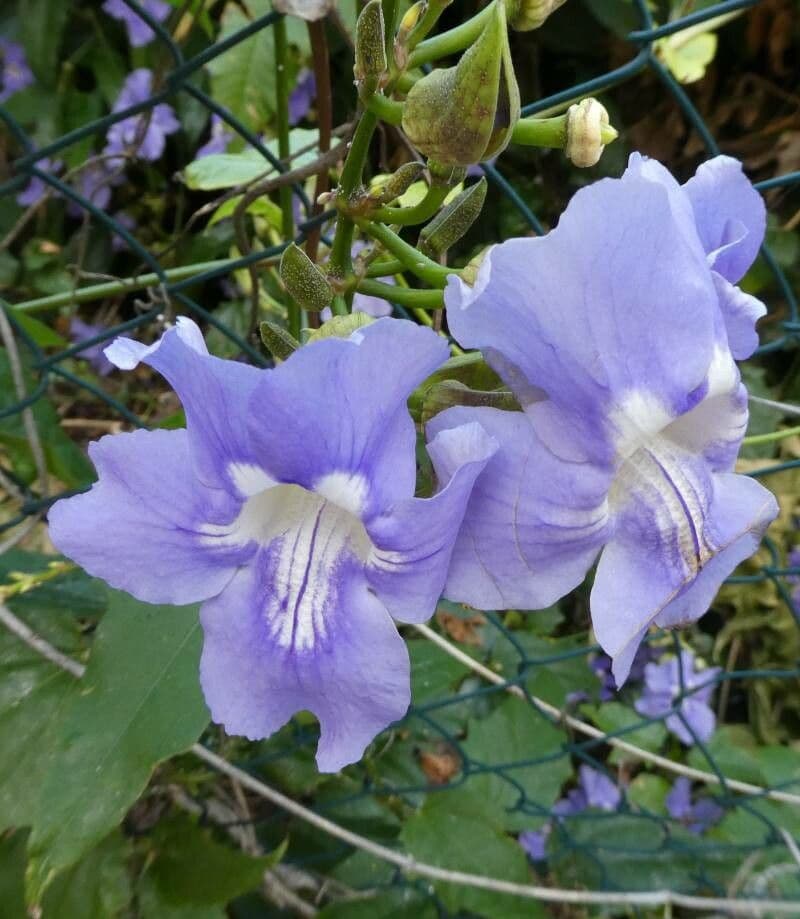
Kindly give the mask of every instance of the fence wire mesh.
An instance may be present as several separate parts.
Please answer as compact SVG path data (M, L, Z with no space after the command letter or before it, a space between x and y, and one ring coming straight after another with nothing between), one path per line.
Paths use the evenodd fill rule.
M238 766L312 802L311 808L372 839L397 844L374 803L379 800L397 809L442 797L441 817L458 810L458 792L477 783L509 814L503 829L549 833L547 863L536 863L547 883L612 891L637 891L637 867L643 859L663 864L662 886L718 897L800 899L800 865L791 838L800 839L800 772L783 773L777 760L763 763L732 734L725 743L699 739L683 704L704 689L703 685L685 685L664 714L602 724L597 675L602 668L601 651L582 634L517 632L513 613L478 615L443 603L432 633L408 632L414 675L413 706L405 720L378 739L380 769L370 762L348 769L348 793L327 794L312 765L317 732L300 718L266 743L237 748ZM184 265L175 262L173 246L154 248L140 242L130 228L81 192L80 175L102 158L91 145L114 125L134 115L150 118L156 105L185 97L221 119L280 175L290 170L261 137L201 88L203 68L274 26L280 14L271 11L187 58L173 30L178 13L162 26L135 0L124 0L154 31L165 59L149 99L91 120L38 146L8 109L0 106L11 166L0 193L9 200L34 181L81 210L83 233L102 232L126 247L131 267L127 282L75 268L73 289L3 306L11 328L4 340L7 352L19 351L24 369L0 395L0 424L25 430L26 417L55 392L64 405L87 408L110 429L147 425L152 403L125 405L129 391L118 381L83 373L74 360L124 332L152 338L167 316L184 311L218 333L227 353L265 366L265 356L241 328L234 328L215 309L220 283L249 266L274 264L287 242L236 257ZM696 650L727 664L713 679L718 714L753 723L773 749L791 740L770 721L770 697L800 677L800 612L791 595L800 570L786 563L789 547L767 538L759 554L728 583L705 622ZM639 25L625 37L629 58L614 68L526 104L522 114L552 113L587 95L600 95L613 110L625 88L671 99L686 121L685 142L694 161L722 151L691 94L665 65L659 41L696 30L719 17L758 6L758 0L734 0L708 5L657 26L646 0L636 0L629 6ZM353 850L337 840L324 839L267 805L253 813L252 824L266 841L280 841L292 829L289 862L304 871L328 873L354 888L409 887L434 902L440 916L454 911L443 892L388 865L342 858ZM729 820L742 822L741 842L723 842L686 831L691 815L668 816L647 805L647 795L630 796L629 777L639 767L671 783L681 774L697 780ZM795 358L800 325L796 292L779 257L766 245L761 256L769 275L769 314L754 365L768 359L785 368ZM490 736L478 744L472 731L464 742L463 724L482 717L505 694L526 708L531 726L513 760L495 761ZM611 779L621 795L614 808L567 813L536 793L568 778L583 763ZM27 317L56 315L84 304L115 318L96 333L68 347L46 347L33 333ZM47 494L43 478L15 479L10 472L0 531L11 545L28 520L41 520L60 494ZM544 226L531 203L507 175L502 160L482 166L494 192L493 209L514 209L518 225L539 234ZM758 591L762 611L751 613L747 627L763 629L763 647L744 662L737 655L736 590ZM784 495L793 494L800 458L747 459L749 470ZM663 723L677 717L695 741L687 765L658 754ZM301 179L290 186L299 206L296 242L330 221L330 214L317 214ZM785 211L789 195L800 186L800 171L756 182L773 212ZM88 144L85 162L64 174L51 165L78 144ZM653 652L682 650L681 635L653 633L648 640ZM583 587L564 602L574 615L585 612L588 596ZM7 249L32 217L26 213L4 241ZM567 732L567 743L547 741L553 725ZM192 223L178 214L174 234L178 238ZM641 825L647 825L650 850L643 852ZM728 130L722 152L737 147ZM539 615L563 620L563 611L551 610ZM598 43L608 37L596 23Z

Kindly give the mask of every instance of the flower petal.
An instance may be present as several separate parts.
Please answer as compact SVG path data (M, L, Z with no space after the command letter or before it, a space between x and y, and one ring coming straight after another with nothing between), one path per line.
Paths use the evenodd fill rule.
M309 710L319 718L321 730L317 761L320 771L333 772L359 759L372 739L392 722L403 717L410 702L409 658L405 646L385 608L368 588L359 567L345 556L326 574L318 568L307 581L305 590L289 601L297 628L287 633L283 625L289 610L279 608L287 560L286 543L279 543L263 554L258 564L243 568L220 596L203 605L201 616L205 638L201 662L201 683L214 720L224 725L228 733L259 739L270 735L298 711ZM299 648L296 639L298 630L312 624L311 642ZM307 597L317 598L313 623ZM307 553L304 571L314 568ZM291 545L287 561L293 562ZM305 555L301 546L294 555ZM294 559L302 567L304 559Z
M396 503L384 514L371 521L367 527L374 546L367 563L367 576L371 586L394 618L404 622L423 622L431 616L444 586L451 554L475 479L485 467L498 446L477 423L442 431L427 445L439 479L443 486L437 494L427 499L412 497Z
M674 217L670 193L665 186L631 169L619 180L603 180L577 193L554 230L542 238L513 239L491 249L481 265L474 288L451 276L445 292L449 328L462 346L480 348L516 393L518 388L508 366L518 369L529 385L549 398L531 402L529 393L520 393L541 437L565 458L611 460L615 432L609 418L628 397L640 391L657 392L665 405L676 411L705 377L718 337L718 302L702 247L688 238L681 221Z
M567 463L556 458L539 439L526 414L487 408L455 407L437 415L428 425L429 437L469 422L477 422L500 446L476 481L453 553L445 591L447 598L483 609L508 608L536 609L548 606L582 581L608 534L606 497L610 478L609 472L589 463Z
M209 487L223 489L243 497L247 490L241 486L246 472L254 467L260 470L250 446L247 430L248 398L265 372L254 367L209 355L199 327L187 317L179 317L175 327L166 331L160 340L150 346L125 338L118 338L104 352L113 364L121 369L130 370L143 362L154 368L168 380L180 398L186 413L193 465L201 481Z
M729 473L711 474L704 469L701 459L673 458L664 466L663 488L654 476L644 478L638 483L629 483L632 497L616 522L617 532L604 549L599 562L590 601L593 626L599 643L614 660L612 671L619 687L626 680L634 654L648 626L653 623L668 628L686 625L699 619L706 611L725 577L743 560L755 551L768 524L778 513L774 497L755 480Z
M243 556L241 551L211 543L203 532L204 525L235 513L234 503L226 494L201 488L187 471L190 467L188 435L185 430L137 432L107 436L89 447L100 480L88 492L57 502L49 512L50 537L59 550L94 575L148 603L184 604L213 597L228 584Z
M323 339L301 348L274 370L264 375L251 398L248 424L254 449L264 459L272 475L282 481L293 482L313 490L322 482L347 485L349 505L354 511L366 517L383 511L394 501L413 496L416 481L415 432L405 401L414 387L448 358L447 341L429 330L404 320L381 319L355 332L347 339Z
M731 283L738 282L753 262L764 237L766 226L766 210L762 197L744 174L740 162L728 156L719 156L701 165L694 176L683 186L694 208L697 227L706 253L712 257L711 264L718 273Z
M719 299L731 352L736 359L741 360L750 357L759 345L758 333L755 328L756 322L767 313L766 306L759 300L729 282L714 270L712 277Z

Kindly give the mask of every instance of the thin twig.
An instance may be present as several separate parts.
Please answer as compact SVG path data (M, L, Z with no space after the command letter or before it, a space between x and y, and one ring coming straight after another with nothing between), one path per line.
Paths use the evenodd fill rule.
M4 604L0 603L0 622L34 651L57 666L78 678L84 676L86 666L65 655L47 641L36 634L20 619L9 610Z
M505 679L461 650L426 625L413 625L417 631L452 657L494 685L502 686L508 693L533 702L539 709L578 732L621 750L640 760L648 762L672 773L685 776L707 784L723 784L719 776L671 760L643 749L616 737L610 737L603 731L566 713L561 709L545 701L527 693L519 686L507 683ZM800 795L774 790L728 778L724 778L724 786L731 790L800 806Z
M0 556L8 551L19 543L40 523L40 519L39 515L34 515L25 519L14 531L14 532L0 543Z
M800 416L800 406L794 405L757 396L750 394L748 398L750 402L780 411L787 415Z

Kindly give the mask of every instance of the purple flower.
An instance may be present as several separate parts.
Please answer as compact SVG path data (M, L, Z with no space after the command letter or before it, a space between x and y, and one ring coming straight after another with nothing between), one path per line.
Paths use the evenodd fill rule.
M114 161L100 160L95 160L82 168L77 175L75 184L78 192L98 209L105 211L110 203L113 187L118 186L124 179L120 172L118 166L113 165ZM67 211L69 215L80 220L86 213L83 207L70 199L67 204Z
M153 346L119 337L105 352L115 366L132 370L141 360L161 372L180 395L187 417L186 430L137 431L103 438L89 449L100 479L88 493L57 502L50 513L50 535L59 549L95 575L147 602L181 604L204 601L201 618L205 639L199 675L212 717L232 733L263 739L302 709L314 712L322 725L317 760L320 770L333 771L358 759L375 735L406 712L410 696L408 653L393 621L422 622L432 614L444 583L451 550L472 485L496 446L477 424L451 430L431 441L428 448L442 488L430 499L416 499L415 428L405 403L411 391L448 358L447 342L429 330L401 320L379 320L344 339L324 339L303 347L275 369L265 370L209 356L199 327L184 317Z
M126 27L130 44L134 47L140 47L149 43L153 38L155 34L142 18L122 0L105 0L101 8L110 16L122 22ZM160 23L166 19L172 8L169 4L161 0L137 0L140 6L154 19Z
M680 658L674 657L660 664L648 664L645 668L645 686L643 694L635 703L636 710L645 717L656 718L666 715L665 726L686 745L693 746L696 737L705 742L711 737L715 730L716 720L709 703L714 689L714 680L721 668L708 668L697 673L694 669L694 657L690 651L681 651ZM676 701L681 693L687 694L681 701Z
M34 175L24 189L15 197L18 204L24 207L31 207L38 204L44 197L47 192L49 187L43 179L36 175ZM36 165L38 169L48 173L56 173L61 169L62 163L59 161L51 161L48 157L38 161Z
M114 215L115 222L131 233L136 228L137 224L133 217L125 212L119 212ZM119 234L113 233L111 237L111 248L113 252L123 252L128 250L128 244Z
M288 107L289 123L294 126L307 115L316 97L316 83L313 71L307 68L303 68L298 75L296 84L289 96Z
M725 812L712 798L702 797L692 804L691 783L688 778L682 776L677 778L671 790L666 797L666 806L670 816L686 825L687 829L691 832L699 835L719 821Z
M165 103L158 103L149 112L128 117L110 127L107 136L106 154L126 154L150 161L158 160L164 152L167 136L180 129L180 125L171 106ZM149 69L139 68L129 74L115 102L112 111L117 112L151 98L153 74ZM118 165L119 160L108 161L112 167Z
M232 132L228 131L226 124L218 114L212 113L210 122L211 126L211 135L208 141L197 150L195 159L200 159L210 155L225 153L234 136Z
M607 811L613 811L617 809L621 800L621 792L615 783L603 773L584 764L579 767L579 786L569 791L566 797L559 800L553 807L553 814L557 816L570 816L581 812L589 808L595 808Z
M88 362L100 376L107 376L115 367L103 353L108 341L103 341L84 348L79 355ZM103 325L86 323L76 316L71 319L69 332L71 341L76 345L103 333L106 329Z
M589 661L589 665L601 682L599 697L601 701L608 701L613 698L618 688L612 672L612 660L607 654L600 652ZM628 679L635 682L644 678L646 664L659 658L660 651L646 644L641 644L637 650L632 663Z
M2 65L0 69L0 105L13 95L31 85L34 81L34 76L28 64L24 49L18 44L0 36L0 55L2 59Z
M452 276L444 293L450 331L463 347L478 348L515 393L524 411L455 407L436 416L428 426L431 433L476 420L502 445L475 487L448 576L446 597L483 609L544 609L577 585L600 555L589 606L598 643L613 659L612 671L619 687L627 678L636 650L651 624L669 628L695 622L707 609L723 579L754 550L778 509L774 497L755 480L732 471L747 424L747 395L733 358L749 355L758 341L753 326L764 307L734 286L755 257L766 226L763 203L735 160L721 156L707 163L682 187L657 163L634 155L622 179L600 181L576 193L555 230L540 238L512 239L488 251L473 287Z
M533 861L542 861L546 860L546 845L551 829L550 824L545 824L540 831L525 831L519 834L518 842L529 858Z

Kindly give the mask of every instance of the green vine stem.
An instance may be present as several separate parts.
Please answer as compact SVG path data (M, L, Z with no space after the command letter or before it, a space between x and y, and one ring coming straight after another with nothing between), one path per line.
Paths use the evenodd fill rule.
M423 223L433 217L447 196L450 190L447 186L437 185L429 187L423 199L414 206L406 207L381 207L371 213L370 219L384 223L408 226Z
M404 241L395 233L387 227L363 218L356 218L354 222L361 230L379 242L399 260L403 263L406 269L431 286L440 287L444 286L449 275L458 274L459 270L443 266L425 256L414 247Z
M742 441L743 445L757 445L780 441L796 435L800 435L800 426L796 426L768 433L746 437Z
M477 39L486 24L493 14L493 9L497 0L493 0L490 4L469 20L452 29L424 41L419 44L410 56L408 69L418 68L423 64L445 57L465 49Z
M376 280L364 278L357 283L357 290L362 293L384 299L406 307L430 310L443 309L443 291L439 289L430 289L422 290L390 285Z
M279 17L274 24L276 91L277 110L276 115L279 157L284 163L288 163L291 153L289 132L290 132L288 108L289 88L287 69L288 47L285 17ZM294 220L292 202L292 188L287 185L282 185L279 190L279 197L282 216L281 227L283 239L288 242L294 238ZM302 326L302 312L299 305L286 293L288 331L295 339L299 340Z

